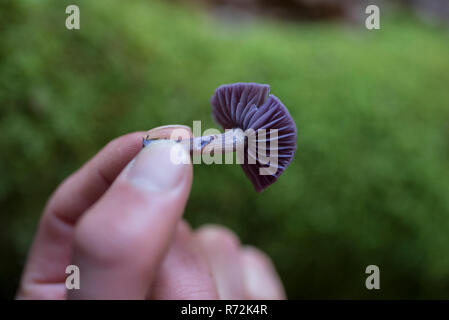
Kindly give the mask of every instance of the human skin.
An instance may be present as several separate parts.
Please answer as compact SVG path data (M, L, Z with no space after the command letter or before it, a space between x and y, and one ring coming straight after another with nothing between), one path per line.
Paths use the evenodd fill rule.
M181 218L192 186L192 164L174 164L170 159L171 144L167 143L141 148L143 132L135 132L120 137L110 142L96 155L62 183L50 198L42 215L34 241L30 250L16 299L285 299L284 290L271 261L264 253L254 247L241 245L237 236L223 226L207 225L195 231ZM65 271L68 265L78 265L80 272L80 290L66 290L65 283L67 275ZM183 126L171 126L167 133L177 128L190 129Z

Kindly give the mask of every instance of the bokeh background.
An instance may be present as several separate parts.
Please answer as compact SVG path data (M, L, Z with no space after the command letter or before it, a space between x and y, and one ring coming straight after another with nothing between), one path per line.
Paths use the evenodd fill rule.
M167 124L192 125L192 120L201 120L204 128L216 127L211 118L209 100L215 88L223 83L244 82L270 83L273 93L282 99L299 126L298 151L291 165L274 185L261 194L257 194L238 166L196 166L193 188L185 217L194 227L206 223L220 223L234 230L243 242L259 246L272 257L291 298L449 298L449 49L448 8L445 1L391 1L381 4L381 30L368 31L364 25L366 1L297 0L285 1L172 1L0 0L0 293L3 298L13 298L25 258L46 200L59 183L113 138L129 132ZM76 3L81 9L81 30L70 31L65 28L65 7ZM379 265L381 272L381 290L368 291L365 287L365 267L371 264Z

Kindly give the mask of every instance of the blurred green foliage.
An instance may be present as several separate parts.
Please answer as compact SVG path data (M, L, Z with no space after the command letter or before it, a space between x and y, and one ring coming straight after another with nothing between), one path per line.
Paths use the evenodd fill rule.
M167 124L192 125L193 120L203 120L203 130L215 126L210 115L209 98L219 84L246 81L268 83L289 109L299 128L299 149L293 162L276 184L261 194L257 194L238 166L196 166L193 189L186 213L187 220L195 227L204 223L221 223L234 230L244 242L259 246L273 258L291 298L447 298L449 291L449 31L425 25L411 17L396 14L382 20L382 30L369 32L361 26L329 24L290 24L271 21L220 21L195 9L153 1L76 1L81 10L81 30L72 32L65 28L65 7L74 1L0 0L0 206L0 272L2 296L12 298L24 260L46 200L59 183L92 156L112 138L130 132ZM370 264L379 265L381 272L381 290L374 292L365 289L365 267Z

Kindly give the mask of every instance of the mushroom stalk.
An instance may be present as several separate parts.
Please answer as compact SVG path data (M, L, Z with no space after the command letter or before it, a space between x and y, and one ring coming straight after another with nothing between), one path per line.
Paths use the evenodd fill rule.
M237 151L240 148L244 148L245 138L245 133L240 128L235 128L231 130L227 130L221 134L209 135L184 139L173 140L169 138L158 138L151 135L147 135L143 137L143 148L153 143L159 143L163 141L171 140L183 146L191 155L204 152L223 154Z

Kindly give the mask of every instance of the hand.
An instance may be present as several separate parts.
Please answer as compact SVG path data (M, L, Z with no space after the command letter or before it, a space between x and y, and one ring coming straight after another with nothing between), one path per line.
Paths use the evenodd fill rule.
M174 164L170 159L171 144L153 144L141 150L142 132L135 132L118 138L112 141L73 175L66 179L51 197L45 209L24 270L17 298L22 299L146 299L281 299L285 297L282 285L268 257L254 247L241 247L237 237L230 231L218 226L204 226L194 233L182 219L192 182L192 164ZM67 275L65 271L68 265L77 265L80 271L80 290L66 290L65 283Z

